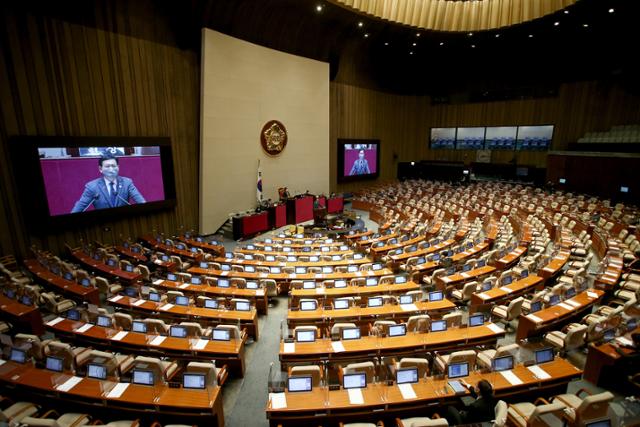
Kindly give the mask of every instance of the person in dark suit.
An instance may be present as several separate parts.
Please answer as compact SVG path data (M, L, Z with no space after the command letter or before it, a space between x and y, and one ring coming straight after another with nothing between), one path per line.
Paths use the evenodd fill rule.
M495 416L495 407L497 402L494 396L492 385L485 379L478 381L477 390L472 386L467 385L472 396L475 400L470 404L465 406L465 409L459 410L453 406L448 407L445 417L451 426L462 424L480 423L493 420Z
M105 154L98 159L99 171L102 176L87 183L83 192L80 198L75 204L70 213L85 212L91 205L96 209L114 208L131 204L130 199L137 203L145 203L145 199L137 189L130 178L119 176L119 171L118 158L110 154Z
M358 159L355 160L350 171L349 176L359 175L366 174L371 174L367 160L365 157L365 150L359 150Z

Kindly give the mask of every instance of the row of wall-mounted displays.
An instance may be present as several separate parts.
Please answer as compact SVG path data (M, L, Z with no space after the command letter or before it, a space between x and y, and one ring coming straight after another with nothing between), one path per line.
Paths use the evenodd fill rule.
M442 128L431 128L430 147L434 149L511 150L541 151L550 149L554 129L554 125L543 125L541 126L519 126L497 127L464 127Z

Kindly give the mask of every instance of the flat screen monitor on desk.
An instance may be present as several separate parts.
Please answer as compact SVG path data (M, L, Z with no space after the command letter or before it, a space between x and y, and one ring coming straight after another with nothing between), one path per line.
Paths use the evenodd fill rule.
M218 303L218 301L213 299L206 299L204 302L205 309L206 308L211 309L215 309L219 308Z
M352 374L347 374L343 375L343 389L347 389L366 388L367 386L366 373L354 373Z
M51 371L58 372L62 372L63 370L63 359L59 357L49 356L46 359L46 366L45 364L46 369Z
M82 278L80 282L81 286L85 287L89 287L91 283L89 278Z
M340 299L335 299L334 302L334 309L348 309L349 307L349 300L344 298Z
M544 349L536 350L535 349L534 354L535 362L536 364L540 364L552 361L554 360L553 348L542 348Z
M322 269L322 273L325 274L329 274L333 272L333 267L329 266L323 266Z
M493 370L497 372L502 371L509 370L513 369L514 364L514 360L513 356L508 356L498 357L492 360Z
M511 284L513 280L512 277L513 276L507 275L502 280L502 286L505 286Z
M87 366L87 377L92 378L103 380L107 379L107 370L106 365L93 363L89 363Z
M71 309L66 312L68 320L72 320L76 321L80 320L80 314L78 310L76 309Z
M395 284L403 284L407 282L407 277L403 275L399 275L401 276L395 276L394 281Z
M132 376L132 383L142 385L146 385L150 386L154 385L154 377L153 372L148 370L134 369Z
M360 337L360 329L358 328L345 328L343 329L342 330L342 339L344 340L348 340L359 339Z
M254 273L256 271L255 266L248 265L244 267L245 272L252 273Z
M236 310L239 311L250 311L250 303L247 301L237 301L235 307Z
M222 329L214 328L212 332L212 340L217 341L230 341L231 336L230 331L231 330L226 329Z
M306 267L295 267L295 273L298 274L306 274L307 270Z
M170 327L170 336L172 337L181 338L185 338L187 335L187 330L186 328L182 326L177 326L175 325Z
M97 326L109 328L107 327L111 327L111 320L109 317L100 315L100 316L97 317Z
M405 336L406 334L406 325L404 324L400 324L396 325L393 325L389 326L388 332L388 336L391 337Z
M399 298L399 304L403 305L408 304L413 304L413 297L410 295L401 295Z
M446 331L447 329L447 325L445 320L436 320L431 322L431 332L435 332Z
M218 279L217 284L218 287L225 288L229 288L230 286L229 280L227 279Z
M259 285L257 282L253 281L247 281L246 284L246 288L249 289L254 290L259 289Z
M481 313L477 313L479 314L474 314L469 316L469 326L472 327L480 326L484 324L484 315Z
M159 294L156 292L150 292L149 295L149 300L155 302L160 302L161 299L160 294Z
M530 309L530 313L533 313L541 310L542 308L542 301L539 300L532 303L531 302Z
M171 281L175 281L177 280L177 276L175 274L171 273L170 272L167 276L167 280Z
M396 371L396 384L413 384L418 382L418 368L403 368Z
M560 296L558 295L552 295L549 300L549 306L553 306L557 305L560 301Z
M334 283L334 287L337 288L346 288L347 286L346 280L340 279L341 280L336 280Z
M366 281L366 286L376 286L378 283L377 278L373 277L371 278L367 278Z
M467 362L462 362L460 363L454 363L448 365L448 378L458 378L465 377L469 375L469 366Z
M297 331L296 332L296 341L299 342L314 342L316 337L316 335L315 331L311 330L299 330Z
M189 301L188 297L184 296L177 296L175 300L175 304L177 305L184 306L188 306L189 302Z
M132 324L132 331L135 332L142 333L146 333L147 330L146 325L144 322L140 321L133 321Z
M567 289L564 296L565 296L565 299L573 298L576 294L576 292L575 288L572 287Z
M485 292L491 289L492 287L492 283L489 281L482 283L482 291Z
M529 273L530 272L526 269L524 270L522 270L520 274L520 278L523 279L528 277Z
M26 359L26 351L16 348L12 348L11 351L9 360L13 362L20 363L25 363Z
M368 297L367 306L370 307L380 307L383 305L383 301L382 297L370 297L369 299Z
M197 373L184 373L183 376L183 388L188 389L206 389L206 379L205 374Z
M611 427L611 421L607 419L608 420L602 420L589 423L586 424L586 427Z
M435 291L433 292L429 292L428 297L429 301L433 302L436 301L442 301L444 296L442 291Z
M350 272L356 272L358 271L358 267L354 265L350 265L347 267L347 271Z
M301 301L300 306L300 310L303 311L311 311L316 310L317 306L317 302L315 301Z
M312 391L312 376L297 376L295 377L289 377L288 379L287 388L289 392L308 392Z
M484 260L478 260L476 264L476 268L480 268L485 266L486 265L486 261Z
M303 289L315 289L316 287L316 283L313 281L304 281L303 284Z
M273 274L281 274L281 268L279 267L270 267L270 272Z

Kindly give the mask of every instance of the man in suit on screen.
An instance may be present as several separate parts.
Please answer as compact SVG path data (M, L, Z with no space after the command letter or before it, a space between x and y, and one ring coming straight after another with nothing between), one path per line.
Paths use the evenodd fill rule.
M119 169L118 158L108 153L100 157L98 161L101 177L87 183L83 192L80 198L75 204L71 213L85 212L91 205L96 209L104 209L130 205L132 200L136 203L145 203L145 199L137 189L130 178L123 177L118 175Z
M368 174L371 174L367 160L365 157L365 150L359 150L358 158L354 162L350 171L349 176Z

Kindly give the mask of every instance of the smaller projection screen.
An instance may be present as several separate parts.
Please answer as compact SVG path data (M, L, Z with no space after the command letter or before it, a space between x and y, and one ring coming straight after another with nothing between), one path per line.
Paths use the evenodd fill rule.
M431 145L430 143L432 149L455 149L456 133L456 128L432 128L430 137L431 139Z
M457 149L483 149L484 145L485 131L485 127L460 127L457 129L456 146Z

